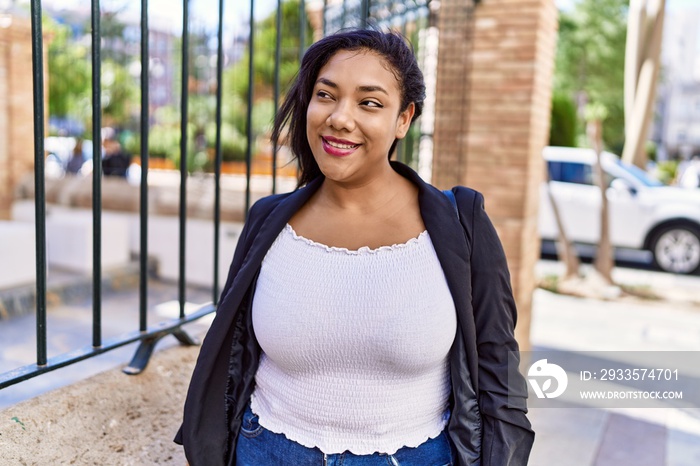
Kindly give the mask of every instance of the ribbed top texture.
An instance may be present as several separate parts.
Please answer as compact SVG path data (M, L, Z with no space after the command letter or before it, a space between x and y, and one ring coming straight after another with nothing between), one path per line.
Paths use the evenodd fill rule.
M414 447L438 435L445 428L450 390L448 355L456 334L455 308L444 275L427 231L403 244L354 250L327 246L298 236L288 224L275 241L263 261L253 301L253 327L262 351L251 408L262 426L308 447L316 447L328 454L349 451L356 454L392 453L404 446Z

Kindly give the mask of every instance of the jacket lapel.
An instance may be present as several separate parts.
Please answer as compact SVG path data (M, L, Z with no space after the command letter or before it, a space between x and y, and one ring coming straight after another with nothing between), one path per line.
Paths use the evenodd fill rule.
M405 165L397 163L392 163L394 169L419 187L419 201L422 218L431 238L435 250L444 272L456 306L463 309L471 299L471 293L467 296L465 292L465 279L469 276L468 249L463 228L451 203L444 193L421 179L416 172Z

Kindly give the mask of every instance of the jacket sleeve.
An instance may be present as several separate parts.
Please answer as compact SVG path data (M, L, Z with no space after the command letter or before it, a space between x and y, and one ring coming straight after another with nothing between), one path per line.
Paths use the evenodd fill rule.
M504 251L495 229L484 209L484 199L480 193L476 193L472 210L471 237L472 304L474 312L478 358L478 389L479 405L482 418L482 466L526 466L534 438L534 433L526 416L527 387L524 377L516 370L519 360L518 345L514 336L517 313L510 282L510 277Z

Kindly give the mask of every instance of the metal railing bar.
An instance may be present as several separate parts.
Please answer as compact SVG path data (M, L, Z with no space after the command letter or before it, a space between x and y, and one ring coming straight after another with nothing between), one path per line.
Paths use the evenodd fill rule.
M364 28L368 27L368 20L370 16L370 0L362 0L361 3L361 26Z
M179 269L178 292L180 311L180 317L185 316L185 289L186 285L185 268L186 240L187 190L187 151L188 133L187 129L188 117L188 91L189 75L188 71L189 53L189 0L183 0L182 50L181 119L180 162L180 195L179 218Z
M171 335L175 337L182 345L191 346L199 345L200 341L191 336L184 330L180 326L168 332L158 332L150 335L149 337L142 339L129 365L123 368L122 372L128 375L137 375L144 371L148 364L158 342L166 336Z
M321 32L322 30L322 35L325 36L327 32L326 29L326 13L328 4L328 0L323 0L323 6L322 23Z
M0 374L0 390L20 382L27 380L44 373L49 372L132 343L150 338L159 334L166 334L178 330L182 325L193 322L217 310L212 304L206 304L199 309L181 318L161 322L148 328L147 332L137 331L129 332L113 338L107 339L101 347L86 346L50 359L43 365L34 364L28 365Z
M302 59L305 51L306 37L306 13L305 0L300 0L299 5L299 63L301 64Z
M93 347L101 347L101 329L102 317L101 306L102 302L101 277L101 246L102 242L101 227L101 179L102 175L101 154L102 129L101 108L101 40L100 17L100 0L92 0L91 4L92 74L92 112L93 154L93 174L92 185L93 189L92 204L93 228Z
M405 18L408 14L414 14L420 17L427 17L430 13L426 6L422 5L416 5L407 7L402 13L398 14L393 14L379 21L379 25L387 25L391 26L391 22L397 18L401 19L402 24L405 24L407 22Z
M248 84L246 127L247 140L246 147L246 179L245 202L245 217L246 221L250 207L251 201L251 192L250 188L251 176L253 133L252 123L254 80L254 44L255 30L254 7L254 0L250 0L250 15L249 19L250 23L249 42Z
M352 17L357 16L362 27L366 27L368 21L371 17L378 26L390 27L394 27L394 22L398 20L402 23L409 21L408 16L413 14L419 17L428 17L430 14L429 7L430 1L423 4L412 3L408 5L404 5L404 9L399 13L392 13L388 16L380 19L371 11L377 5L368 0L357 1L355 5L350 5L345 1L338 5L332 5L328 10L328 1L324 0L324 4L323 27L324 34L333 32L335 31L327 30L330 26L336 26L340 29L344 28L346 24L348 16Z
M221 137L222 115L223 58L223 21L224 11L223 0L219 0L219 6L218 11L219 17L217 39L217 60L216 77L217 81L216 96L216 107L215 120L216 124L215 149L215 172L214 227L214 252L213 297L212 301L218 305L219 291L219 265L220 231L221 215L220 211L221 197L221 176L222 156Z
M282 0L277 0L276 25L274 81L273 100L274 109L273 116L273 121L276 120L279 108L280 90L280 76L281 48L282 9ZM277 153L278 155L278 141L276 138L272 143L272 194L276 194Z
M148 139L149 127L149 41L148 18L148 0L141 0L141 90L140 153L141 169L140 192L140 250L139 319L139 329L143 332L147 327L148 266L148 177L149 155Z
M47 333L46 328L47 314L46 292L47 288L46 249L45 181L44 134L44 88L42 13L40 0L32 0L31 7L32 51L33 80L33 110L35 170L34 175L35 191L36 287L36 325L37 347L37 366L44 366L47 361Z
M340 27L341 29L345 27L347 11L347 0L343 0L342 6L341 21Z

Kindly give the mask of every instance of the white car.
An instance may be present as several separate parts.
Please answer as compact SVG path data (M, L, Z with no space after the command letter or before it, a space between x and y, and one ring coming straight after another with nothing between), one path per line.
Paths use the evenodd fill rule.
M620 161L614 154L602 153L601 164L606 175L607 197L609 203L610 235L613 246L651 251L655 264L664 271L687 274L700 270L700 190L689 190L665 185L649 177L643 170ZM594 182L596 156L592 149L548 147L542 152L550 173L552 192L560 213L566 234L572 242L595 245L599 242L601 197L599 188ZM554 240L559 236L547 190L543 183L540 194L539 232L543 240Z

